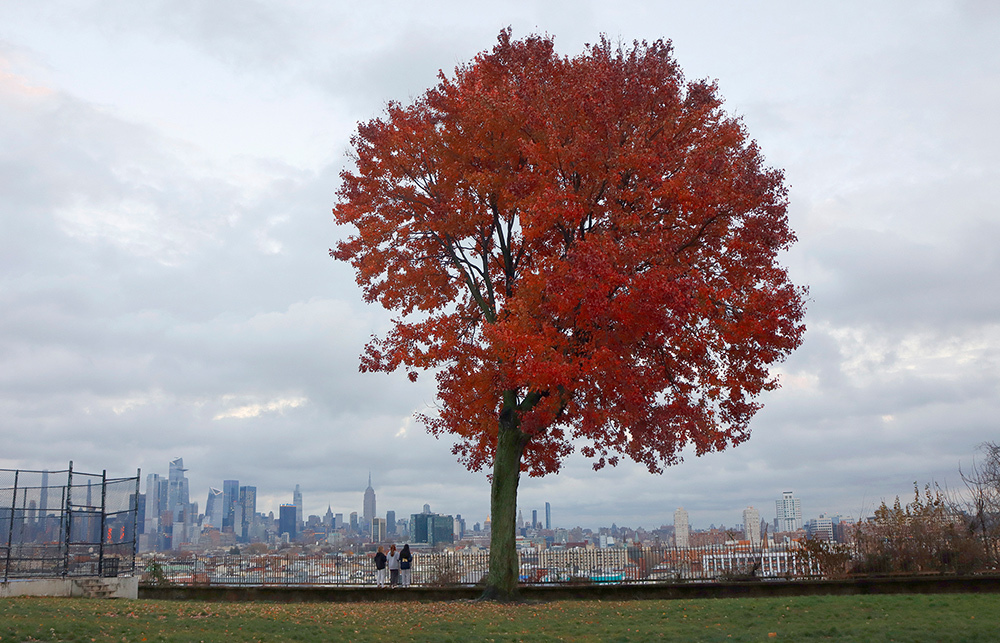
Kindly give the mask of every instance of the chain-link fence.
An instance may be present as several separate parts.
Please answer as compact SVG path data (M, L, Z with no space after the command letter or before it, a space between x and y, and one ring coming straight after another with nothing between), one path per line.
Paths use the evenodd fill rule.
M71 461L66 470L44 471L0 469L0 574L5 582L13 578L72 576L108 576L131 575L135 569L136 540L139 490L139 474L126 478L108 478L105 472L96 474L74 471Z

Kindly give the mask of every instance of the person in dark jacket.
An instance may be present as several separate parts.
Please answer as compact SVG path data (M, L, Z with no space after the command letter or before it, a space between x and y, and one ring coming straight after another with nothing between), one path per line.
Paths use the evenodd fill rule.
M408 544L405 543L399 555L400 573L401 587L409 587L411 580L411 572L413 557Z
M374 558L374 561L376 569L376 582L378 587L381 588L385 586L386 578L386 565L387 559L382 546L379 546L376 554Z

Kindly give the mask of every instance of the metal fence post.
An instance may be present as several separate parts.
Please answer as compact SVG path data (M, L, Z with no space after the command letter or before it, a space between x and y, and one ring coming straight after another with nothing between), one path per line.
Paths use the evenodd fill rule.
M64 558L62 575L66 576L69 571L70 548L72 528L72 484L73 462L70 460L67 475L67 481L65 499L65 509L64 507L65 517Z
M132 505L133 518L132 541L130 570L135 574L135 563L138 547L138 513L140 489L141 469L137 468L135 491L133 498L133 507Z
M101 513L100 520L98 552L99 553L97 575L102 578L104 574L104 549L106 522L106 489L107 483L106 474L106 470L102 470L101 501Z
M6 558L4 576L4 582L6 583L8 579L10 566L11 556L14 516L16 509L16 501L18 484L19 470L15 470L14 483L12 498L11 510L9 518Z

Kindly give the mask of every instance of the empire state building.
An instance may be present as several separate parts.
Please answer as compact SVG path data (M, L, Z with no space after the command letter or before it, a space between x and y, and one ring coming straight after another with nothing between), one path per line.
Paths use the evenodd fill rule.
M364 523L362 529L370 533L372 528L372 521L377 516L376 507L376 497L375 492L372 486L371 478L371 474L369 474L368 486L364 492L363 515Z

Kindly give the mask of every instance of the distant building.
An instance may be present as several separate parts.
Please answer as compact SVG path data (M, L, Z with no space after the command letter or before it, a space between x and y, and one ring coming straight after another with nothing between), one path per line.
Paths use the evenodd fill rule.
M176 458L169 463L168 484L168 496L167 505L173 516L173 521L176 523L182 519L182 514L188 509L189 499L189 489L182 458Z
M760 513L752 506L746 508L743 512L744 532L746 540L748 540L753 547L761 544Z
M454 518L449 515L442 515L429 513L411 514L409 533L411 542L432 545L454 542Z
M223 480L223 512L221 529L225 530L234 531L234 524L236 511L236 507L239 501L239 480Z
M146 538L142 550L147 551L155 551L160 549L158 542L159 538L160 520L166 502L165 493L161 504L161 478L157 473L147 474L146 491L146 502L145 523L143 533Z
M395 535L397 531L396 522L395 511L387 511L385 520L386 524L386 533L391 536Z
M197 507L190 502L189 493L189 482L186 477L182 458L177 458L169 462L169 470L167 482L167 496L166 509L171 513L171 547L176 548L182 543L189 543L197 540Z
M289 541L294 541L298 534L297 507L293 504L281 504L279 508L279 523L278 528L279 534L288 534Z
M301 529L303 522L303 500L300 485L296 484L293 493L293 504L296 508L296 523L297 529Z
M239 504L241 509L241 517L240 524L234 526L234 530L243 542L249 542L251 539L256 511L256 500L257 490L256 486L240 486Z
M806 524L806 531L809 538L830 542L835 540L834 523L832 518L828 517L823 513L817 518L810 519Z
M363 509L363 529L367 531L371 529L372 521L377 517L376 504L376 495L372 486L371 473L369 476L368 485L364 492Z
M690 533L689 518L688 514L684 508L678 508L674 513L674 533L675 545L680 548L686 548L690 546Z
M386 537L386 531L387 523L386 519L376 517L372 519L371 532L371 536L372 542L377 543L385 541Z
M549 502L545 502L545 530L552 530L551 515L551 506Z
M224 496L222 490L215 488L210 488L207 497L205 513L205 519L203 523L203 527L211 526L221 531L223 523L224 507Z
M803 527L801 504L800 499L794 497L792 491L785 491L781 498L776 501L776 509L775 530L778 532L791 532L799 530Z
M838 515L832 517L834 539L838 542L844 543L853 541L855 522L852 517L847 517Z

